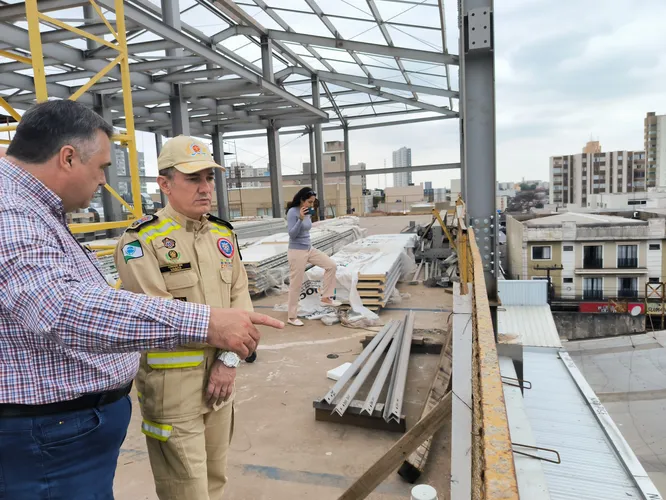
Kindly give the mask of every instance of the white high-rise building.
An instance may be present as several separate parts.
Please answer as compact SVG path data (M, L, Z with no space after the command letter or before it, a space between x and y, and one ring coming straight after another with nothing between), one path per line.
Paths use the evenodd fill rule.
M602 152L598 143L594 143L595 148L590 148L590 142L582 154L555 156L550 158L550 181L549 190L550 202L562 206L572 205L580 207L592 207L592 200L587 199L593 195L644 192L654 185L654 178L647 175L646 169L645 151L624 151Z
M647 114L644 123L644 133L645 149L647 162L648 180L653 180L652 186L661 187L666 187L666 115L657 115L653 111Z
M393 152L392 157L392 166L395 168L412 167L411 148L403 147L398 150ZM393 173L393 187L405 187L412 184L412 172Z

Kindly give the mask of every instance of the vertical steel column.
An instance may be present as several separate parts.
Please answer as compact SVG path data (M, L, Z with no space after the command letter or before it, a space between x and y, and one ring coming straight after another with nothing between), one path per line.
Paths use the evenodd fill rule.
M118 221L122 220L122 212L120 204L111 194L107 189L102 188L101 192L102 202L104 213L104 222ZM112 142L111 145L111 164L105 172L107 184L117 191L118 189L118 175L116 161L116 149L118 146ZM111 109L105 105L105 100L104 95L94 94L95 104L94 111L104 119L107 123L112 124L112 116ZM115 235L116 231L112 229L107 231L107 236L112 237Z
M48 98L48 94L45 74L39 17L38 4L37 0L25 0L25 5L26 17L28 24L28 28L30 49L36 98L37 102L45 102Z
M315 140L314 127L310 126L308 129L309 143L310 165L310 187L315 190L316 184L316 173L315 169L316 167L315 144Z
M156 153L158 157L161 153L162 147L162 138L160 133L155 133L155 135ZM168 201L164 192L160 189L159 194L160 192L160 200L163 208L167 205ZM158 174L159 176L159 171Z
M497 279L498 263L496 247L497 214L495 205L496 181L495 118L493 0L461 0L460 72L462 151L461 163L463 175L461 181L470 224L474 229L483 264L484 274L489 298L494 299L497 295ZM483 180L478 182L467 182L471 179Z
M314 126L316 164L317 195L319 200L319 216L320 220L324 220L326 217L326 211L324 175L322 145L322 133L321 124L317 122ZM319 80L317 76L313 74L312 79L312 96L313 106L320 109L320 91Z
M172 84L172 95L170 98L170 107L172 126L172 136L183 135L190 135L190 131L188 109L188 104L181 96L181 84ZM180 31L181 26L179 0L161 0L161 5L164 23ZM177 58L183 56L183 49L176 48L174 49L166 49L166 55L170 58ZM170 72L178 71L179 67L175 67L167 71Z
M224 220L229 220L230 216L229 211L229 203L226 177L225 172L218 168L214 169L215 177L216 193L218 209L218 216ZM214 161L226 169L224 156L223 135L218 126L215 127L215 132L212 136L213 150Z
M346 213L351 215L352 211L351 188L350 163L349 144L349 133L348 124L345 123L343 128L344 134L344 141L345 173L345 181L346 197L347 201L346 206Z
M267 137L269 160L269 168L272 208L273 217L277 218L282 217L285 207L284 203L281 164L279 129L275 125L272 119L267 130ZM264 78L274 83L273 62L273 49L272 40L266 36L261 36L262 69Z

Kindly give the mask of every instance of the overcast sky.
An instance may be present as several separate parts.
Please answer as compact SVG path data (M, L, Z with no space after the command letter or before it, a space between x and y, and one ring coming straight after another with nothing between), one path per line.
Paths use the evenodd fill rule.
M523 178L548 180L548 158L553 155L578 153L590 137L600 141L604 150L643 149L643 120L647 111L666 112L666 0L510 0L495 2L496 67L497 181L518 181ZM458 120L444 120L419 124L350 132L351 163L365 162L370 169L391 166L391 152L403 146L412 148L413 165L459 161ZM300 173L302 162L309 161L307 137L281 136L283 174ZM267 161L265 139L245 139L236 142L239 161L265 167ZM450 179L459 177L454 171L413 173L414 182L433 181L434 187L449 187ZM146 151L149 165L154 154L153 137L143 133L138 146ZM447 0L448 24L455 26L457 2ZM449 51L457 53L457 33L449 29ZM369 176L369 187L384 187L384 176ZM324 140L342 140L342 131L325 133ZM400 17L395 21L414 22Z

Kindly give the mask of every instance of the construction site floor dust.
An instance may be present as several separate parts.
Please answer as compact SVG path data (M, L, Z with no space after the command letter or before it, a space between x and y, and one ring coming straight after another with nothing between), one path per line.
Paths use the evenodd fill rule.
M228 470L229 483L224 498L240 500L334 499L399 439L400 434L316 421L312 401L323 396L333 383L325 377L328 370L355 358L362 350L360 341L371 332L346 328L339 325L327 326L318 321L309 321L301 328L290 326L279 332L264 330L257 361L252 364L242 364L238 371L237 382L235 430L230 450ZM116 500L157 500L143 435L140 431L141 418L135 392L133 393L134 409L131 424L119 458L115 484ZM400 284L399 289L412 295L398 304L392 304L379 314L382 320L401 319L411 309L417 311L415 329L447 329L452 309L452 296L442 289ZM440 356L429 354L411 354L404 407L408 429L418 420ZM438 491L440 500L449 499L450 450L449 445L450 428L448 424L436 436L426 470L420 481L433 485ZM413 219L424 225L430 221L430 216L361 218L361 225L368 228L370 234L397 233ZM393 472L369 498L376 500L407 499L411 486ZM257 310L285 320L286 313L272 311L274 305L286 302L287 295L264 297L253 302ZM328 359L327 354L337 353L338 359Z

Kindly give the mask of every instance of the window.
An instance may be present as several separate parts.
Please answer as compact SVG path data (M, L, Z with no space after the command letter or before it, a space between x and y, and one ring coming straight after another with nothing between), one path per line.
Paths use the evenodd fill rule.
M331 161L336 161L336 156L331 156Z
M660 283L660 278L656 277L650 277L649 279L649 283L653 283L656 284Z
M649 250L660 250L660 244L658 243L656 244L649 244Z
M618 245L617 250L617 268L638 268L638 260L637 255L638 245Z
M583 269L599 269L603 268L603 247L600 245L596 245L594 246L584 246L583 253Z
M567 245L563 246L563 251L573 251L573 246L571 245Z
M532 249L532 260L551 260L551 246L533 246Z
M573 278L569 277L570 278L563 278L563 283L568 284L572 284L573 282Z
M597 277L592 278L584 278L583 283L583 300L603 299L603 278Z
M619 277L618 280L618 298L637 298L638 294L638 290L637 283L638 279L635 277Z

